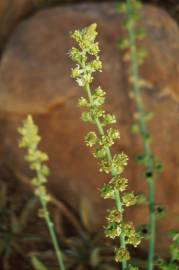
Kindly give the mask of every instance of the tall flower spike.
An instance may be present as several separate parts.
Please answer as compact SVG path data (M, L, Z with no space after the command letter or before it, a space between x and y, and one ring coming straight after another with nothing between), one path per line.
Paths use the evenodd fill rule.
M25 157L29 164L31 169L35 171L36 175L31 181L32 185L34 188L34 193L38 198L41 204L41 208L39 211L39 216L44 219L47 225L49 233L56 255L59 267L59 270L65 270L62 253L59 246L54 227L53 223L51 219L50 214L48 210L48 203L50 199L45 185L47 181L47 178L49 174L49 170L46 164L43 163L48 160L48 156L43 152L38 149L38 146L41 139L38 133L38 127L34 123L32 117L29 115L22 125L18 130L18 131L21 136L20 143L19 141L19 146L27 149L27 153Z
M131 85L132 91L131 97L135 102L136 107L135 120L131 127L132 133L139 133L142 139L143 143L143 155L138 155L137 159L138 163L143 164L145 172L144 174L146 182L147 182L149 198L148 197L149 217L149 230L150 234L149 241L148 266L148 270L152 270L154 267L154 259L155 237L155 223L156 217L155 194L155 184L156 172L160 172L162 168L161 162L158 162L152 153L151 146L151 137L148 131L147 126L147 122L152 118L153 114L145 112L144 106L141 94L142 80L139 73L139 67L144 61L147 55L147 51L143 48L140 47L139 43L145 36L145 31L139 27L138 23L141 17L141 11L142 5L139 0L127 0L123 3L119 3L118 8L119 12L124 13L125 17L123 24L127 34L127 37L121 39L118 44L119 48L125 50L124 55L124 61L127 61L129 64L129 80Z
M83 86L86 96L79 99L79 106L87 109L82 114L81 118L84 122L88 122L96 126L97 131L90 131L85 137L85 142L92 150L93 156L98 159L99 169L100 171L110 175L111 180L108 183L104 184L100 191L101 195L104 199L111 199L115 200L115 208L108 211L107 219L107 223L105 227L105 233L107 238L120 238L120 246L115 249L115 261L122 263L123 270L129 269L133 266L127 264L130 258L130 254L128 250L128 244L132 245L136 247L140 242L140 235L134 230L134 226L130 222L131 230L130 235L126 235L126 229L127 225L124 221L124 214L125 208L135 203L136 199L134 194L125 192L128 182L128 180L121 176L122 173L127 165L128 157L123 153L119 153L112 155L111 148L120 136L119 132L116 128L108 127L117 122L114 115L106 113L102 107L105 101L105 91L100 86L96 89L92 90L91 86L93 79L93 74L97 71L101 72L102 66L99 55L99 44L95 40L97 35L96 24L93 24L88 27L81 30L74 31L71 35L78 45L78 47L73 47L70 52L70 56L73 61L76 62L76 66L72 70L71 76L75 79L79 86Z

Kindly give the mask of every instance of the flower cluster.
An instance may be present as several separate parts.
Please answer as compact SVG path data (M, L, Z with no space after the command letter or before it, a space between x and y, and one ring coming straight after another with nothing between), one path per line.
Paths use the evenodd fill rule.
M49 174L49 168L44 164L48 159L47 154L38 149L39 144L42 138L38 134L38 127L34 123L32 117L29 115L22 125L18 130L18 131L21 136L20 143L19 141L19 146L27 149L27 155L26 153L25 158L30 165L30 168L34 171L36 176L31 180L32 185L34 188L34 193L38 198L41 204L41 209L39 209L39 217L44 219L46 223L56 255L57 260L60 270L65 270L64 262L62 253L59 246L53 223L51 219L50 214L48 210L48 202L50 201L50 197L48 194L46 187L47 178Z
M113 239L119 236L120 240L120 247L115 249L115 258L116 262L122 262L123 269L126 269L126 262L131 258L127 248L127 244L133 245L135 248L140 242L140 235L136 232L132 223L125 223L123 217L125 208L135 204L136 202L136 196L131 192L126 192L128 181L127 179L121 176L128 161L128 157L123 153L119 153L112 155L111 148L120 137L119 130L110 126L116 123L116 119L114 115L105 112L101 105L104 105L106 93L100 86L93 90L91 90L91 84L93 80L93 73L97 71L101 72L102 64L99 57L99 44L95 40L97 35L96 28L96 24L93 24L88 27L78 31L72 32L71 37L78 43L78 48L72 48L70 55L71 59L76 62L76 67L72 69L72 77L75 79L79 86L83 86L86 96L79 99L79 106L86 109L82 114L81 118L84 122L88 122L96 126L95 131L90 131L85 137L85 144L92 149L92 154L98 161L100 171L111 175L111 179L108 183L104 184L100 191L101 195L104 199L111 199L115 200L116 208L108 211L107 220L107 224L105 227L105 236Z
M25 157L25 159L29 162L30 166L30 168L36 172L36 177L34 177L31 181L35 189L35 194L47 204L50 199L49 195L47 193L45 185L47 181L47 176L49 175L49 171L48 167L43 163L48 160L48 156L43 152L39 150L38 149L38 145L41 139L39 135L38 134L38 129L36 125L34 124L31 116L28 116L26 120L24 122L23 126L18 129L18 131L22 137L20 141L19 146L27 149L27 153Z

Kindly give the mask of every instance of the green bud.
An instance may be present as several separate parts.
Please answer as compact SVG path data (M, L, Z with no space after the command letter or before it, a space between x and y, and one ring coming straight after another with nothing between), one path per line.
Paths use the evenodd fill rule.
M122 13L126 13L127 9L126 3L117 3L116 8L118 12Z
M146 163L146 156L143 154L139 154L141 155L136 155L135 157L135 161L139 164L145 165Z
M128 18L123 21L123 27L129 31L129 30L133 29L136 25L137 21L137 17L131 16L133 17Z
M99 141L99 145L106 147L110 147L114 144L114 140L115 140L120 138L120 134L118 130L116 129L111 128L106 131L106 135L102 135Z
M126 190L128 184L128 180L126 178L119 176L121 175L117 175L115 176L110 180L110 184L112 184L114 189L117 191L122 192Z
M81 115L81 117L82 121L87 122L93 123L93 120L91 116L90 112L83 112Z
M118 262L122 262L130 260L130 256L129 251L125 248L116 248L115 253L115 260L118 264Z
M159 204L156 204L155 207L155 215L157 219L161 219L165 217L166 216L166 212L163 206Z
M122 220L122 214L116 209L111 209L113 210L108 210L108 216L106 218L109 224L110 223L115 223L120 224L120 223Z
M97 59L93 60L90 64L91 68L95 71L101 71L102 67L102 63L99 59L98 57Z
M111 166L114 171L119 174L121 174L123 171L125 166L127 166L128 160L128 156L125 154L123 153L118 154L114 155Z
M143 224L139 226L137 230L137 231L140 235L140 236L146 240L149 240L150 238L150 234L149 225L147 224Z
M140 269L136 266L130 264L127 266L127 270L138 270Z
M137 233L134 227L133 223L125 223L122 225L122 229L123 233L125 236L126 243L129 244L134 245L132 246L136 247L140 244L141 240L141 237L139 233Z
M106 172L104 173L109 174L112 170L112 162L107 160L102 160L99 164L100 168L100 172Z
M133 134L138 134L140 130L139 127L140 126L136 123L132 123L130 127L130 132Z
M114 223L110 223L108 224L104 227L105 235L107 238L115 239L115 238L120 236L121 234L121 228L119 224Z
M70 57L71 59L79 64L81 63L82 57L80 52L77 48L73 47L70 52ZM74 78L76 77L71 76Z
M98 139L96 133L94 132L89 132L85 137L85 142L87 146L92 147L96 144Z
M98 107L99 106L103 105L105 100L105 92L100 88L102 87L98 87L95 91L92 97L93 99L93 105Z
M38 217L43 219L47 217L49 216L47 215L49 215L47 210L41 208L41 209L38 210Z
M146 197L143 193L139 193L141 194L137 194L136 197L136 204L138 205L147 204L148 202L147 198Z
M105 114L103 118L103 125L105 126L106 125L115 124L116 122L116 117L113 115L109 114Z
M127 39L121 39L119 40L117 45L119 49L123 50L129 48L130 44L129 45L129 40Z
M88 107L89 105L88 101L86 101L88 100L83 97L81 97L78 102L79 107Z
M162 163L158 161L155 161L154 166L155 171L159 173L163 172L164 167Z
M147 182L153 181L154 177L154 175L153 171L149 170L146 170L145 174L145 178Z
M94 151L93 152L93 156L98 159L106 157L106 149L102 147L103 148L98 148Z
M113 187L109 184L104 184L102 188L100 189L100 193L101 197L103 197L105 199L113 199L114 197L114 191Z
M122 201L125 206L128 207L136 204L136 197L133 192L127 192L129 193L125 193L122 197Z

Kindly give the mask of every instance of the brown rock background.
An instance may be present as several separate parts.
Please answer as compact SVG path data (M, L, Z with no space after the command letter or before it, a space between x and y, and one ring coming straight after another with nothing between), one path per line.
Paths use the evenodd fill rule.
M6 43L20 21L31 16L36 12L41 9L48 8L53 6L73 3L77 3L82 2L82 3L89 2L95 2L99 3L103 2L107 2L107 0L1 0L0 3L0 53L3 49L5 47ZM179 20L179 7L178 0L164 0L166 1L158 0L145 0L144 3L148 3L158 5L156 6L161 6L167 10L178 22ZM108 2L116 2L114 1L108 0Z
M112 4L86 4L63 7L59 7L41 11L18 26L7 45L2 57L0 68L0 95L1 127L1 168L7 166L18 172L28 173L23 157L23 151L18 149L18 138L16 130L27 113L32 113L43 138L41 146L49 155L50 159L49 164L51 172L49 188L57 197L61 198L75 209L77 209L82 198L87 197L93 206L96 225L101 225L108 203L99 198L98 189L106 179L98 171L97 165L84 145L83 140L84 135L91 127L80 122L80 111L77 107L77 99L83 93L69 77L72 64L67 54L72 44L68 33L74 29L80 28L96 21L98 25L99 36L102 58L104 64L103 73L97 75L96 84L100 84L107 92L107 102L106 109L116 114L121 132L121 139L115 150L123 150L129 155L130 161L126 173L130 181L130 187L136 191L145 191L146 186L133 159L134 155L140 152L141 146L138 138L129 134L128 130L131 122L134 109L132 102L129 98L129 90L127 82L127 70L122 60L122 54L117 50L115 45L118 39L123 33L120 22L120 16L116 13ZM158 232L157 249L161 252L166 251L166 240L165 231L178 225L176 217L179 213L178 205L179 177L179 139L179 68L178 64L179 56L179 28L166 12L151 6L145 6L143 12L142 24L148 33L143 45L149 50L149 56L141 71L146 83L143 93L147 110L155 112L155 117L151 123L150 129L154 137L153 146L154 152L165 165L165 171L157 182L156 201L165 205L168 211L167 219L159 222L157 228ZM130 210L129 217L138 224L147 222L147 210L142 207Z

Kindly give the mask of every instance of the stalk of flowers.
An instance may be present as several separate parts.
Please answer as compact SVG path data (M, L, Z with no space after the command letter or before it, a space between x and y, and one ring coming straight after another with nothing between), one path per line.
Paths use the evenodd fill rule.
M141 94L141 89L143 81L139 73L139 67L143 64L144 60L147 55L147 51L143 47L138 46L138 42L145 37L145 31L137 26L140 19L142 5L139 0L126 0L126 1L118 5L118 10L126 15L123 24L123 25L128 34L126 38L121 39L119 42L119 48L125 50L124 59L125 61L129 62L129 80L132 86L131 97L134 99L136 108L135 121L130 128L133 133L139 133L142 139L143 143L143 154L138 156L137 157L137 161L145 166L145 172L144 174L148 188L148 195L149 217L149 223L148 227L150 236L149 237L148 265L148 270L152 270L154 266L155 233L156 221L156 216L158 207L155 203L155 184L156 172L160 172L162 169L162 165L154 156L151 149L151 137L148 131L147 126L147 122L152 118L153 114L145 111L143 102Z
M48 210L48 203L50 199L46 188L47 178L49 174L49 168L43 163L48 160L48 156L43 152L38 149L38 145L41 140L40 136L38 134L38 127L35 125L31 116L28 116L21 127L17 130L21 136L20 143L19 141L19 146L27 149L27 153L25 157L29 164L31 170L35 171L36 175L31 181L34 188L34 193L38 198L41 204L41 208L39 211L39 216L44 219L47 225L49 233L55 252L58 264L60 270L65 270L62 253L59 246L53 223L51 219L50 214Z
M100 171L110 175L110 180L100 190L101 196L105 199L112 199L116 202L114 208L109 210L106 218L107 224L105 227L105 235L112 239L119 238L119 246L115 250L115 261L122 263L122 268L125 270L133 267L128 262L130 258L130 254L128 249L128 245L138 246L141 240L140 235L136 232L133 224L124 222L124 209L136 203L136 197L133 192L126 192L128 184L128 180L122 176L123 171L127 164L128 158L126 154L122 153L112 154L111 149L115 142L120 136L119 130L110 126L116 123L116 119L114 115L105 112L102 106L105 102L105 91L100 86L92 90L93 74L98 71L101 72L102 68L102 63L99 56L99 44L95 40L97 35L96 28L96 24L93 24L88 27L81 30L77 30L71 33L71 37L75 40L79 47L73 47L70 52L70 56L73 61L76 62L76 66L72 70L71 78L74 78L78 85L84 89L85 96L79 99L79 106L85 109L81 116L82 121L90 123L94 126L94 130L90 131L85 137L85 144L92 149L92 154L98 161Z

